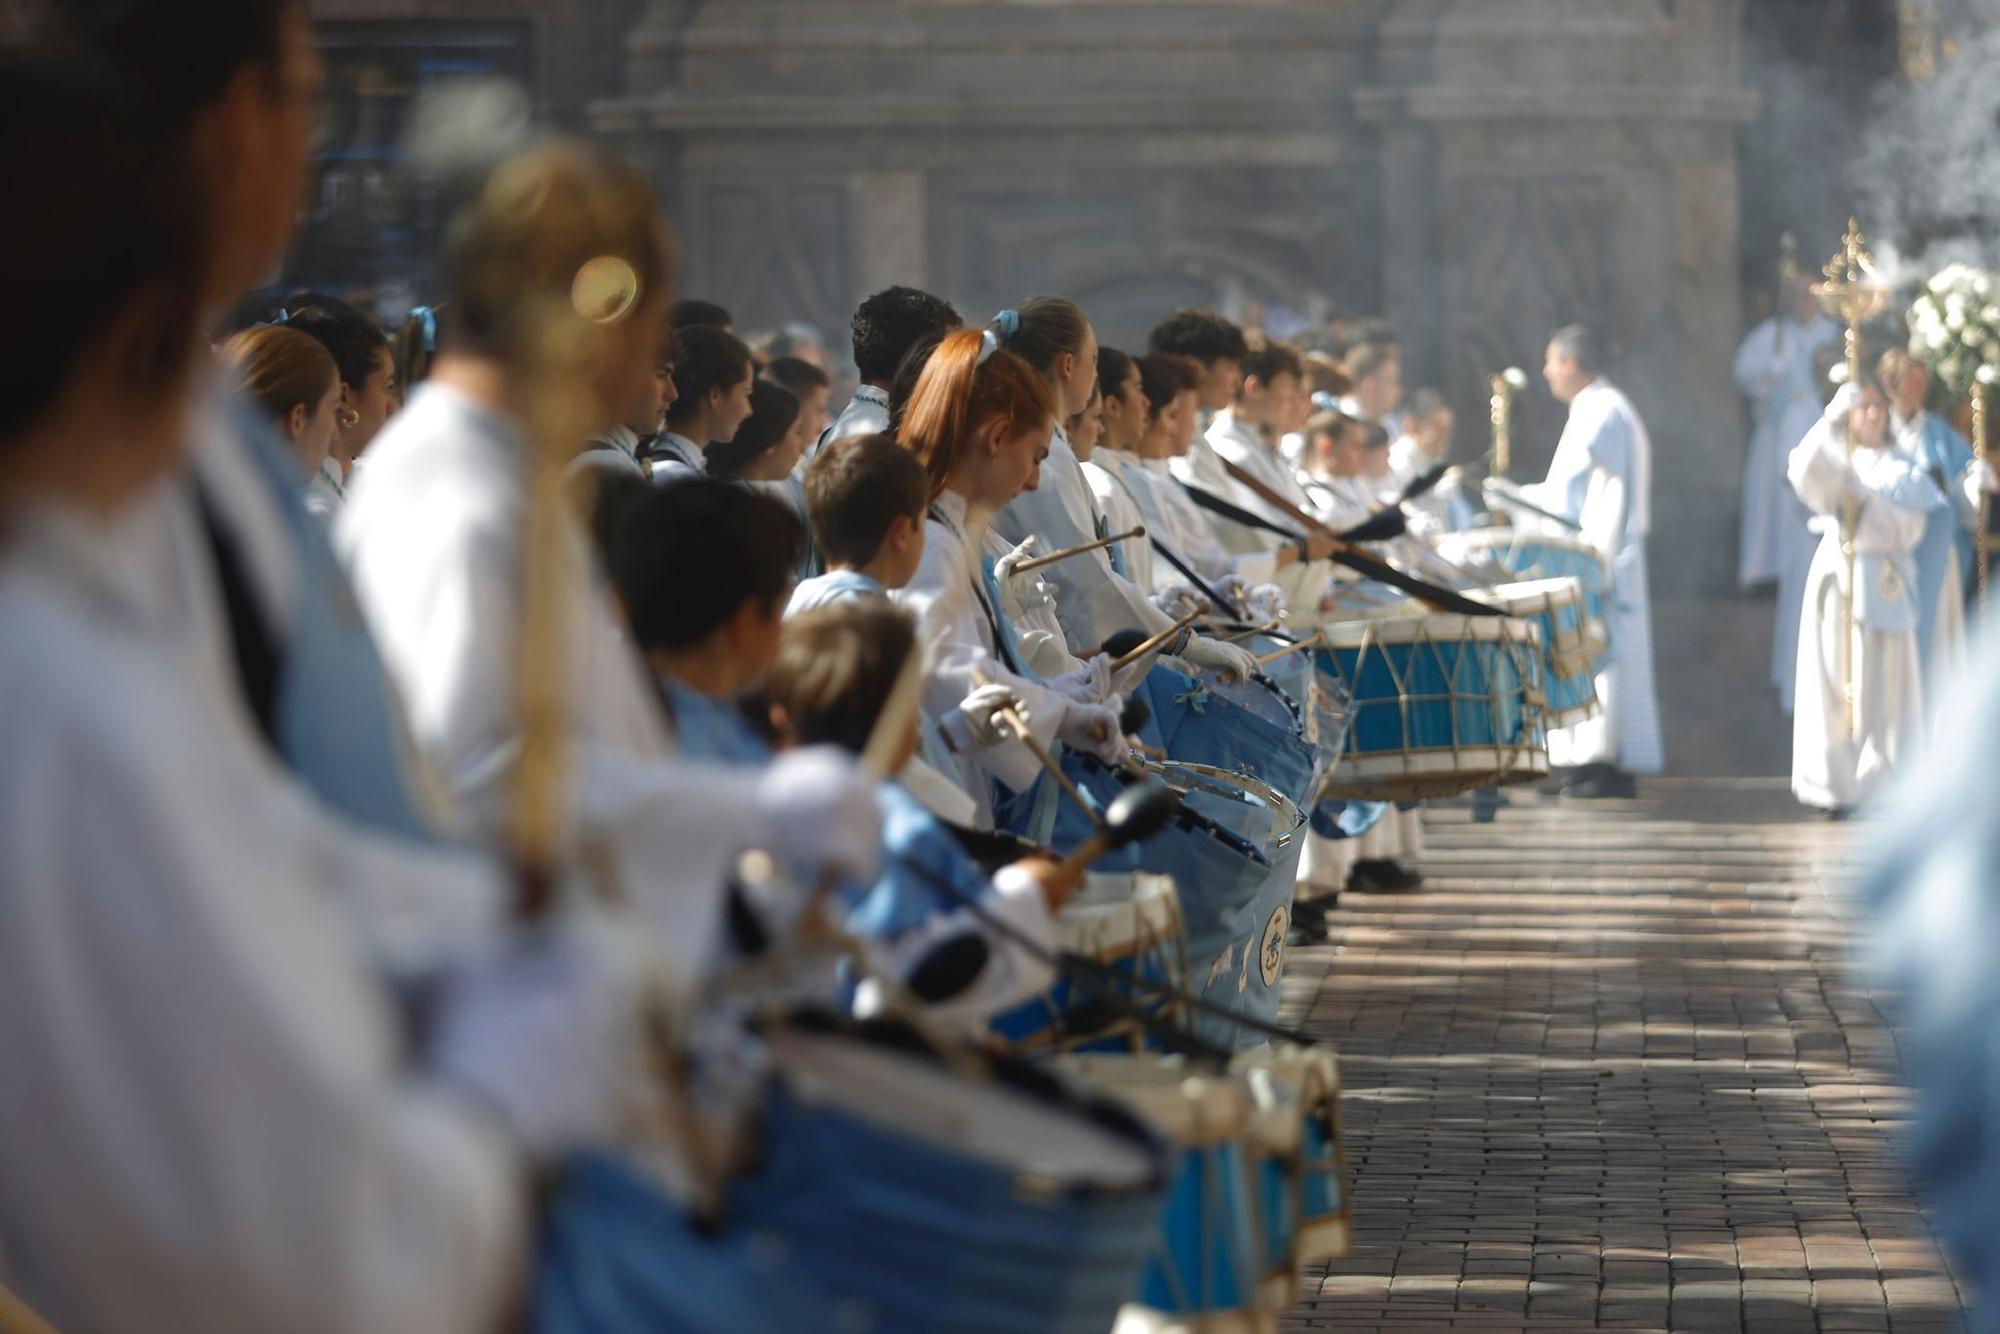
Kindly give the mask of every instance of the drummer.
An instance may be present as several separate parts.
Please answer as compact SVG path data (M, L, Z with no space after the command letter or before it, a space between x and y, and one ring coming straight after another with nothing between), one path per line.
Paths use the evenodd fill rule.
M928 478L914 456L885 434L842 437L825 445L806 468L805 493L813 532L828 567L825 573L800 582L786 612L793 615L833 602L884 597L906 586L916 573L924 552L924 528L929 496Z
M1080 885L1080 874L1045 856L1021 859L989 878L977 868L934 809L964 803L958 817L969 820L973 809L948 779L917 757L918 722L915 718L886 768L896 777L879 788L885 853L884 870L872 887L854 896L846 921L849 930L873 943L872 965L879 973L910 981L935 1014L972 1034L982 1033L992 1017L1043 991L1053 982L1054 916ZM811 610L786 620L764 694L770 731L780 747L831 744L858 755L868 745L908 655L917 651L914 618L881 600L850 600ZM879 988L864 985L856 1005L864 1017L882 1003Z

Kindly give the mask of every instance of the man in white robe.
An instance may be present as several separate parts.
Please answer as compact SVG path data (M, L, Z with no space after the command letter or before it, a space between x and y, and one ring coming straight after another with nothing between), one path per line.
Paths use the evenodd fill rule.
M1739 582L1746 590L1780 577L1783 543L1792 516L1784 464L1800 436L1786 436L1797 418L1796 405L1806 404L1815 420L1822 400L1814 374L1816 355L1841 339L1840 327L1825 314L1811 291L1811 279L1801 277L1789 290L1791 308L1760 324L1746 336L1735 359L1734 376L1741 391L1751 401L1755 429L1745 461L1739 549Z
M1543 373L1555 398L1569 406L1569 417L1544 482L1522 488L1532 503L1579 526L1580 536L1604 555L1612 568L1611 615L1612 660L1595 682L1602 709L1598 716L1550 733L1550 761L1567 772L1563 795L1587 798L1633 795L1636 775L1659 774L1664 768L1664 750L1655 684L1647 564L1652 462L1649 434L1630 400L1605 378L1602 346L1595 332L1581 325L1558 331L1548 346Z

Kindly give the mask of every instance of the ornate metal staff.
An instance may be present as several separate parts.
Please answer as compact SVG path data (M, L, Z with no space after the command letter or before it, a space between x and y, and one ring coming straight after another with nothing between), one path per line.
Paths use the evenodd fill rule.
M1511 469L1511 437L1514 401L1515 395L1528 386L1526 373L1517 367L1510 367L1491 378L1490 387L1491 393L1490 406L1492 430L1491 476L1506 477Z
M1828 314L1844 324L1848 384L1859 387L1862 373L1861 327L1880 313L1890 295L1887 286L1882 283L1857 220L1851 220L1841 248L1824 267L1825 280L1811 290ZM1857 654L1854 607L1856 558L1855 537L1859 502L1850 495L1843 506L1842 543L1846 566L1847 592L1844 601L1843 626L1846 649L1842 675L1847 728L1850 737L1858 731L1857 697L1854 666ZM1857 446L1855 415L1851 409L1847 416L1846 449L1850 466Z

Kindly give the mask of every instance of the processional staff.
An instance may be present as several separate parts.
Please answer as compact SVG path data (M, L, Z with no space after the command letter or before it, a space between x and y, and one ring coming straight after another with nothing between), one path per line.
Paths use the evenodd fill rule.
M1848 384L1858 387L1862 373L1861 327L1880 313L1889 298L1889 289L1881 281L1857 219L1851 220L1842 247L1824 267L1825 280L1811 290L1828 314L1845 325L1845 343ZM1855 667L1857 659L1855 597L1857 498L1850 494L1843 504L1842 544L1847 580L1843 616L1844 655L1842 677L1847 728L1850 737L1859 731ZM1846 452L1850 467L1857 447L1855 413L1850 407L1846 428Z
M1510 367L1490 379L1490 406L1492 432L1491 477L1507 477L1511 469L1511 437L1515 396L1528 386L1526 373L1517 367Z

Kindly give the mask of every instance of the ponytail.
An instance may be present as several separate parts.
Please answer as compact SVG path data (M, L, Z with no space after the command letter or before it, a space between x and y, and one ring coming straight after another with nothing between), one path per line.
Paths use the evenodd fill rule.
M929 357L904 414L898 439L926 466L932 499L941 493L973 436L997 417L1003 417L1016 433L1054 422L1055 407L1049 385L1023 359L1004 348L991 345L983 333L963 329L947 335Z
M1089 327L1088 320L1079 306L1063 298L1039 296L1022 303L1018 308L1002 311L988 327L988 331L1002 347L1018 356L1046 380L1053 377L1057 358L1065 353L1081 357Z

